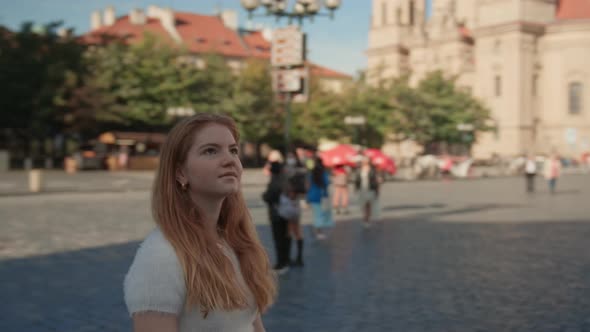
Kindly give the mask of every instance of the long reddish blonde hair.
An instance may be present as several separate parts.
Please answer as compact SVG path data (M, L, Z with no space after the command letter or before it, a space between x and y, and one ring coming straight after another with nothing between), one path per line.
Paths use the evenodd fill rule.
M176 171L184 164L197 132L206 125L213 123L223 125L230 130L236 142L239 143L239 133L234 121L229 117L215 114L201 113L186 119L177 124L169 133L161 151L160 161L152 192L152 212L155 220L164 235L174 248L184 271L184 277L187 290L186 306L198 306L205 316L213 309L232 310L247 307L247 291L239 283L232 264L218 246L215 237L205 230L200 211L191 200L188 191L182 189L176 178ZM258 238L256 231L241 191L226 197L222 205L218 223L218 227L225 240L236 253L245 282L254 296L258 311L263 312L273 303L276 293L276 281L272 273L268 257Z

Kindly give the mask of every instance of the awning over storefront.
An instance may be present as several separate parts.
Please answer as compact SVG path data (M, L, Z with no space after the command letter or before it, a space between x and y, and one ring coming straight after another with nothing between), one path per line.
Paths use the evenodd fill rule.
M118 145L127 146L131 146L140 143L154 143L160 145L164 143L166 138L166 134L156 133L128 132L105 132L98 137L98 141L104 144Z

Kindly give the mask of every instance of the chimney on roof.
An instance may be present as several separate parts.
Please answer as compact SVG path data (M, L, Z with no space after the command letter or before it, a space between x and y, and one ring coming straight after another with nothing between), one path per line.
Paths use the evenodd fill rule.
M98 11L93 11L91 15L91 30L95 30L100 28L102 25L102 20L100 11L96 10Z
M133 24L138 25L142 25L146 23L146 16L142 9L132 9L130 12L129 17L130 23Z
M224 25L228 28L233 30L237 30L238 28L238 19L237 12L233 10L222 10L220 14L220 16Z
M108 6L104 11L103 22L105 26L110 26L114 24L116 20L116 16L115 9L113 6Z
M173 39L179 43L181 43L182 39L177 30L176 31L175 16L173 10L169 8L163 8L153 5L149 5L147 11L147 17L157 19L159 20L163 27L170 35Z
M272 29L266 27L262 29L262 35L265 40L269 42L272 42Z
M68 38L72 36L72 30L68 28L62 27L58 29L57 34L59 37L64 38Z

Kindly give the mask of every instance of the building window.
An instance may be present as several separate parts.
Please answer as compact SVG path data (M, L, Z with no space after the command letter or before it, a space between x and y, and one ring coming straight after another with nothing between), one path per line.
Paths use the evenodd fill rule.
M381 11L382 9L381 15L382 13L382 25L386 25L387 23L387 4L386 2L382 2L381 7L382 5Z
M409 5L409 17L410 25L413 26L415 22L415 5L413 0L410 0Z
M582 109L582 97L583 87L582 83L578 82L573 82L569 84L569 114L577 114L581 113Z
M538 90L538 82L539 76L538 74L534 74L532 80L531 93L533 97L537 96Z
M494 80L495 90L495 95L496 97L500 97L502 93L502 84L501 77L498 75L496 75Z

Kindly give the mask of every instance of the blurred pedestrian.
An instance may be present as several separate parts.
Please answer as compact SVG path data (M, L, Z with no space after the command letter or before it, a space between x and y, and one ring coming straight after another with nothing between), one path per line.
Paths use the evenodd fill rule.
M275 279L264 248L259 241L240 188L242 169L238 149L239 133L233 120L229 117L212 114L198 114L180 122L171 130L163 147L152 193L152 211L157 227L148 235L139 248L124 281L124 295L127 308L132 318L135 331L265 331L260 316L272 303L276 293Z
M367 157L363 157L360 167L357 172L355 182L355 187L358 197L358 201L363 213L363 225L366 227L370 227L371 218L378 219L379 215L379 209L378 200L380 185L382 181L381 177L375 167L371 163L370 159Z
M333 189L333 200L332 204L333 208L336 212L336 214L340 214L341 210L345 214L349 213L348 209L349 199L348 174L347 168L343 165L337 165L332 169Z
M122 146L118 154L118 169L122 170L126 170L128 167L129 151L127 146Z
M535 158L533 155L529 155L525 163L525 168L526 188L528 193L530 193L534 192L534 183L537 171L537 166Z
M329 197L329 176L320 157L316 156L314 159L314 166L308 178L308 182L307 201L311 207L313 218L313 226L314 234L318 240L322 240L326 238L326 233L327 229L333 226L332 212Z
M302 163L297 155L293 152L288 152L285 162L285 172L287 177L287 181L292 185L296 193L302 197L306 192L306 177L307 171L305 167Z
M293 262L293 265L298 266L303 266L303 234L300 223L300 218L301 212L298 193L292 182L288 182L283 192L280 197L278 212L281 219L288 223L288 235L286 245L286 251L284 255L291 261L290 256L290 251L293 238L296 240L297 248L297 254L296 258Z
M555 194L557 181L561 174L561 162L557 155L553 153L549 158L545 160L544 167L544 175L548 182L549 190L551 194Z
M271 226L271 230L275 252L276 262L273 268L277 273L282 274L287 272L289 264L289 257L286 255L287 251L286 247L288 239L288 222L279 216L278 209L283 188L286 183L286 177L283 171L283 165L277 161L270 163L270 168L271 178L262 197L267 205L269 219Z
M268 176L272 175L271 174L270 169L272 163L276 162L282 164L284 163L283 157L280 151L276 150L272 150L267 157L267 161L264 166L263 169L263 173Z
M453 166L453 161L450 155L446 154L444 154L439 162L439 166L440 172L442 176L442 179L447 181L451 179L451 174Z

